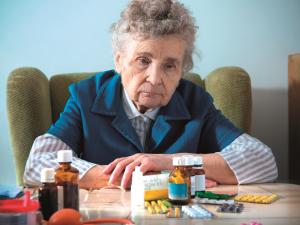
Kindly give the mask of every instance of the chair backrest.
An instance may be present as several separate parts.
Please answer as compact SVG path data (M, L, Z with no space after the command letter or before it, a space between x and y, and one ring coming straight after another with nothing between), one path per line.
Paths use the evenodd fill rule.
M97 73L75 73L54 75L48 80L44 73L37 69L25 67L14 70L8 77L7 90L7 104L11 143L14 158L18 184L22 186L24 168L33 142L36 137L46 132L52 123L57 120L69 96L68 87L70 84L95 75ZM213 97L217 108L238 127L242 129L246 132L250 132L251 114L251 87L249 75L242 69L238 67L224 67L214 71L207 76L205 80L202 80L199 75L192 73L187 74L184 78L189 80L205 88Z

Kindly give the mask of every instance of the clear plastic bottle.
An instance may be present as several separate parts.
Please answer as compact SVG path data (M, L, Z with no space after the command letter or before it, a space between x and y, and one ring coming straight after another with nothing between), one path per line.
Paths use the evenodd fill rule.
M185 161L183 157L174 157L173 160L173 166L175 167L170 174L169 178L168 187L168 197L172 203L172 204L177 205L185 205L189 203L190 199L189 193L190 179L189 175L186 169Z
M55 172L53 168L43 168L41 172L41 181L42 185L39 189L39 198L40 208L42 213L45 220L48 220L54 212L55 213L58 209L58 190L56 185L54 175L55 177Z
M57 154L57 158L59 165L59 166L56 170L55 179L58 189L58 207L59 209L64 208L72 208L76 210L79 210L79 189L78 185L79 175L79 171L75 168L71 166L72 158L72 151L70 150L60 150Z
M203 168L203 160L201 156L195 156L194 159L194 166L192 168L193 173L195 181L195 194L196 196L198 192L204 192L205 190L205 172Z

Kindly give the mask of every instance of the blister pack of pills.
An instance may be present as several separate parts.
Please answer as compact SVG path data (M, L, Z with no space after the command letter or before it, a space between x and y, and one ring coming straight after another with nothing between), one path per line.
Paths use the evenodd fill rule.
M224 213L241 213L243 211L244 207L245 206L241 203L236 203L234 204L225 204L221 205L217 208L217 212Z
M213 204L217 205L228 204L233 204L236 202L233 200L222 200L224 199L220 200L215 199L201 198L196 198L192 200L194 202L192 203L199 204Z
M267 204L271 203L277 200L278 199L278 195L272 194L267 195L257 194L241 194L243 195L239 195L234 198L235 201L242 202L256 203Z
M204 208L198 205L191 205L189 206L182 206L182 212L189 216L191 218L204 219L208 219L213 217L213 214Z
M196 197L201 198L216 199L228 199L234 196L235 195L223 194L219 194L208 191L203 191L205 192L198 192L196 193Z

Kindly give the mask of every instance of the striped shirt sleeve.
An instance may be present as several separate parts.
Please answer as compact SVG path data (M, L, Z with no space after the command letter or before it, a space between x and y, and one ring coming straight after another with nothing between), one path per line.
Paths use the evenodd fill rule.
M225 160L234 173L237 179L239 184L271 182L277 180L278 172L274 156L271 149L267 146L257 139L247 134L242 134L229 145L225 148L219 153Z
M45 134L36 138L31 149L30 154L26 163L24 174L24 177L23 177L25 185L33 186L40 185L40 175L42 168L56 168L58 165L57 160L57 152L60 150L72 150L69 146L62 141L56 137L50 134ZM73 152L72 166L78 169L79 171L80 178L90 169L97 164L88 162L77 157L75 153Z

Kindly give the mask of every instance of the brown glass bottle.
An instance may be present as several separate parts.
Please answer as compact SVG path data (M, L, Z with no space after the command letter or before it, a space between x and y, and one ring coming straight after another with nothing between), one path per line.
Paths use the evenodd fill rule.
M56 170L55 179L56 184L58 188L58 195L59 209L64 208L71 208L77 210L79 210L79 190L78 183L79 175L79 171L75 168L71 166L72 158L72 151L70 150L62 150L58 152L58 160L59 166Z
M39 196L40 209L45 220L48 220L54 212L55 213L58 209L58 191L57 187L55 183L54 174L54 169L50 168L44 168L41 173L41 179L42 185L39 189Z
M175 205L185 205L189 203L190 201L189 189L190 187L190 178L187 172L186 167L184 163L184 159L181 157L174 157L173 160L173 166L175 167L169 176L168 189L168 197L171 203Z

